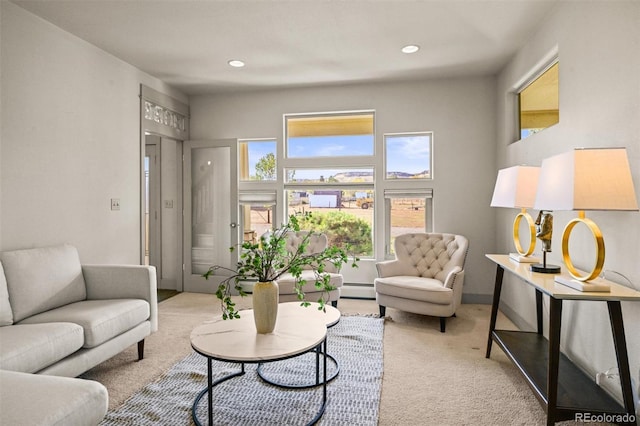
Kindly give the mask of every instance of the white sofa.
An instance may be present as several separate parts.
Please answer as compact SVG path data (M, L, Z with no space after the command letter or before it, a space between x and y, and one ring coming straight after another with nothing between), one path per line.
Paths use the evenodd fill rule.
M138 344L138 360L144 356L144 339L157 329L157 297L155 268L135 265L81 265L77 250L71 245L57 246L4 252L0 253L0 371L0 392L0 424L94 424L106 414L107 400L106 390L100 384L79 379L70 380L53 376L76 377L134 344ZM46 412L57 405L37 403L54 400L49 392L57 387L69 390L55 398L66 398L66 403L59 405L59 413ZM21 411L7 409L16 398L16 392L25 392ZM96 411L96 419L86 415L87 409ZM7 418L14 415L20 418Z

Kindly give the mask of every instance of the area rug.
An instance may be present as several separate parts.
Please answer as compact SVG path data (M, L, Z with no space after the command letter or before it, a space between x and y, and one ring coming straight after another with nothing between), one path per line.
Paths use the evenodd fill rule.
M355 316L341 317L340 322L328 330L327 345L329 354L335 358L339 366L339 375L327 385L328 400L326 410L318 425L333 425L342 424L370 426L378 424L378 412L383 369L383 319ZM285 389L267 384L259 378L254 364L246 364L245 375L228 380L214 389L214 425L305 425L315 416L322 402L322 386L308 389ZM192 404L198 393L207 386L206 359L198 354L192 353L174 365L156 381L137 392L122 405L114 410L108 412L101 425L192 425ZM293 385L305 384L315 377L315 355L307 354L300 357L263 365L262 374L273 381ZM239 365L213 361L214 380L239 370ZM207 420L206 396L198 406L198 417L204 425ZM328 377L336 372L336 365L329 361L327 371Z

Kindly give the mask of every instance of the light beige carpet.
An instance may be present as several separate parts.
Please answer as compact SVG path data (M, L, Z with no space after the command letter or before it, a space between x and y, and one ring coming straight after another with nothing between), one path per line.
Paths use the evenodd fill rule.
M384 333L384 371L380 404L379 425L542 425L546 423L546 415L521 376L498 347L494 345L491 358L485 359L490 305L464 305L457 311L457 317L447 321L447 333L439 333L439 319L401 312L388 307ZM182 293L159 303L159 331L146 339L145 359L138 363L134 346L86 373L83 377L98 380L108 388L111 408L117 407L137 390L158 377L173 364L190 353L189 334L193 327L219 313L219 306L214 295ZM371 300L341 299L338 307L345 314L377 314L377 304ZM501 315L498 320L499 328L515 328L508 320ZM251 298L237 299L240 307L250 308Z

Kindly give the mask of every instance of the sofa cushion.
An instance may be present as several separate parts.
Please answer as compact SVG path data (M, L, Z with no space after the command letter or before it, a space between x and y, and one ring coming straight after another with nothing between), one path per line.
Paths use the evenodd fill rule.
M75 352L82 347L84 339L82 327L72 323L50 323L44 324L14 325L0 328L0 369L30 373L34 373L58 361Z
M103 300L89 300L74 303L39 314L30 317L22 321L21 324L30 324L56 322L70 322L81 326L84 331L84 348L90 348L95 347L133 328L150 317L150 310L148 302L138 299L107 299Z
M10 301L13 314L13 321L18 322L30 316L64 305L86 299L86 290L78 254L74 246L66 245L60 246L12 251L0 253L0 259L4 267Z
M102 420L108 410L108 391L102 384L94 381L63 377L30 374L7 371L0 371L0 382L2 386L0 390L0 424L7 425L50 425L73 426L96 425Z
M277 280L279 287L279 294L295 294L295 277L289 273L285 273ZM304 293L316 292L320 291L315 286L316 281L315 272L311 270L303 270L300 278L306 281L302 289ZM339 288L343 286L343 277L341 274L333 273L327 273L330 277L330 284L334 287Z
M4 270L1 261L0 264L0 327L10 325L13 323L13 315L10 303L9 298L6 279L4 274Z
M386 278L376 278L374 281L375 292L382 294L407 299L423 301L438 304L447 305L452 303L453 290L444 286L443 283L435 279L411 276L394 276Z

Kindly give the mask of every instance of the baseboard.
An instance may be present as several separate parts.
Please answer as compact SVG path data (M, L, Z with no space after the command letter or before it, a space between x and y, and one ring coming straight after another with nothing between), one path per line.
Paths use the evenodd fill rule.
M375 293L373 285L369 284L344 284L341 290L341 297L347 298L362 299L375 299Z
M463 293L462 298L462 304L492 304L493 296L489 294L475 294Z
M514 324L518 327L519 330L535 330L536 327L528 322L514 310L504 303L500 305L500 311Z

